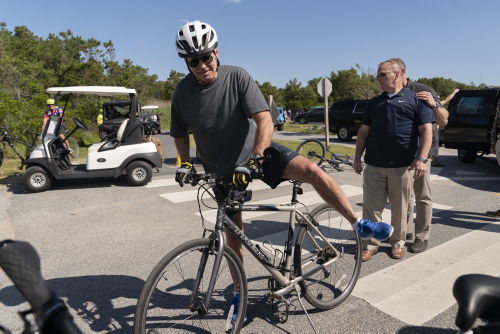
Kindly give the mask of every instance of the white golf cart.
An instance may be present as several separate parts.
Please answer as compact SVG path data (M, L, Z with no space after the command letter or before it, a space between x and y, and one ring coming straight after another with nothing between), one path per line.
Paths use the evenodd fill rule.
M108 97L121 95L129 96L130 102L130 110L129 117L122 122L115 136L108 136L110 138L89 146L85 164L73 165L68 158L69 152L62 143L79 129L89 130L78 118L72 118L77 126L63 139L57 136L62 122L62 117L50 117L41 136L42 143L33 151L25 162L26 168L24 183L28 190L32 192L41 192L50 188L54 179L79 179L109 177L117 178L125 172L126 178L131 185L138 186L147 184L152 179L152 168L158 168L162 167L162 161L154 143L150 142L143 142L144 132L143 125L140 118L140 105L135 98L136 90L122 87L94 86L78 86L74 87L55 87L47 89L46 93L55 94L55 101L63 94L77 95L86 94ZM63 118L68 104L67 100L63 110Z
M149 125L151 129L151 134L154 135L161 133L161 127L158 110L159 112L159 106L149 105L141 108L143 112L143 122L148 122ZM153 116L155 114L156 118Z

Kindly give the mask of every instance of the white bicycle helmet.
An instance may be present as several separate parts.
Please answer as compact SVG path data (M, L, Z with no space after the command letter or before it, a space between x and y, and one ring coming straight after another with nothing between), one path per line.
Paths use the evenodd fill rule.
M208 24L197 20L195 21L187 23L178 31L175 42L178 55L182 58L192 57L208 53L216 49L218 44L217 34L213 28Z

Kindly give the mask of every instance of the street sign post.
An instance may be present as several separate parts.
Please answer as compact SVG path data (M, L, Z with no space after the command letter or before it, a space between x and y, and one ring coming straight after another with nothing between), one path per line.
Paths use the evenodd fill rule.
M332 85L330 81L326 78L324 78L318 83L317 90L320 95L320 96L324 97L324 107L325 113L324 111L325 121L325 136L326 146L328 149L329 145L329 127L328 106L328 96L331 94L332 90Z

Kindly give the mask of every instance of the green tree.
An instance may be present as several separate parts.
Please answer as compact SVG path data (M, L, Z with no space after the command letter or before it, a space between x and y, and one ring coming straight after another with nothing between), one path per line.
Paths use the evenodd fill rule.
M173 70L170 71L169 77L163 84L161 93L161 97L165 100L171 100L173 96L175 89L177 85L186 75L183 73L178 72Z

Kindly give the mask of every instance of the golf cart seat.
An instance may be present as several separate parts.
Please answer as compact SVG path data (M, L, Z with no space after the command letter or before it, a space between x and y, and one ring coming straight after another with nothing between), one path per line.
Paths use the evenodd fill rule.
M124 138L125 138L125 131L129 123L129 119L125 119L127 120L123 121L118 130L116 136L117 137L110 140L107 139L104 143L100 142L92 145L88 148L88 153L102 152L104 151L116 149L122 143Z

